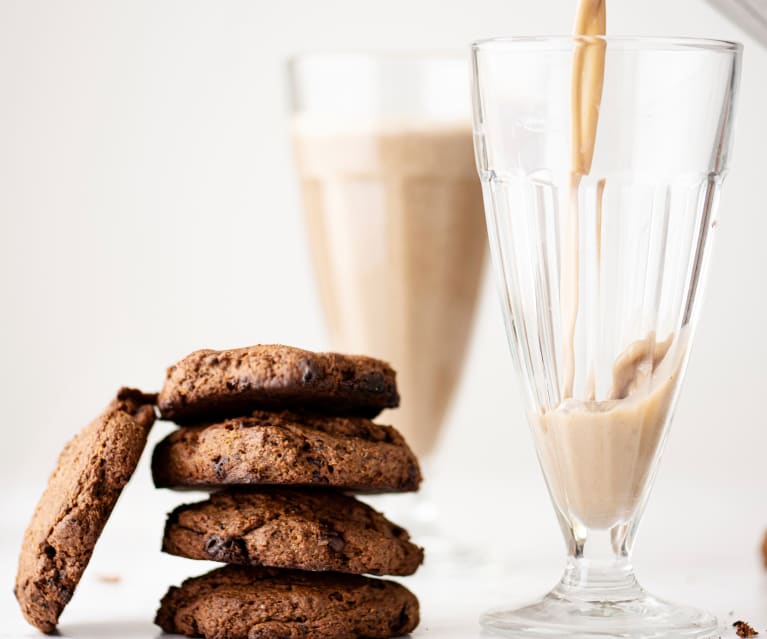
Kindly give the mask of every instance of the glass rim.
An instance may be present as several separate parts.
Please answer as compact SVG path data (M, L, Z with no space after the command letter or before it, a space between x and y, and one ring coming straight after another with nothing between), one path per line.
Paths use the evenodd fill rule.
M486 51L507 51L505 52L532 50L564 50L571 49L574 42L585 42L604 41L608 46L622 50L637 50L656 51L681 50L714 51L726 53L740 53L744 47L740 42L720 39L692 37L642 36L603 36L549 35L547 36L512 36L487 38L476 40L471 43L471 52Z

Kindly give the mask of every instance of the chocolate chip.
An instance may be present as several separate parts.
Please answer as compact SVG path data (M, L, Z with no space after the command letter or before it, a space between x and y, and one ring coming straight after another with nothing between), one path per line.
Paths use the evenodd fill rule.
M345 542L341 534L335 531L327 531L319 536L319 545L323 546L327 546L334 552L339 553L345 548Z
M244 540L230 537L224 538L216 534L209 536L205 543L205 551L211 559L232 563L247 563L248 557L247 547L245 545Z
M298 362L299 369L301 372L301 378L303 383L308 384L320 377L320 372L314 363L307 359L303 359Z
M312 471L311 479L311 483L317 483L328 484L330 480L326 477L324 477L318 469Z
M390 624L390 628L393 633L399 635L407 626L409 620L408 607L407 605L404 605L397 620L393 620Z
M223 538L218 535L212 535L206 540L205 547L206 552L210 554L214 554L220 546L224 544Z
M216 477L219 481L223 481L227 474L227 466L229 462L229 456L218 456L213 460L214 472Z
M379 371L371 371L364 375L361 381L371 392L378 393L383 393L386 389L386 384L384 375Z

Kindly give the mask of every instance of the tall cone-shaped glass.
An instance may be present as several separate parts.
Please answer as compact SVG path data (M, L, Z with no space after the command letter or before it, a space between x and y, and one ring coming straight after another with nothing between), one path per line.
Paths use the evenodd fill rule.
M734 101L740 63L741 45L713 40L567 37L498 39L476 43L472 46L475 149L483 188L490 246L511 351L523 381L528 417L540 463L569 549L568 567L560 584L545 599L520 609L487 613L482 622L488 629L513 636L703 637L716 634L716 619L694 609L669 604L646 594L635 580L629 559L634 536L657 467L689 355L716 218L719 190L727 168ZM592 48L602 58L604 71L596 95L574 94L574 58ZM582 162L587 142L573 132L588 109L598 117L588 161Z

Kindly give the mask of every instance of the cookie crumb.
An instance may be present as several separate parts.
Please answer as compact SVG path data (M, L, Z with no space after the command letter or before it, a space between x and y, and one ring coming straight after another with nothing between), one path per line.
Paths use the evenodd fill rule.
M733 627L736 629L736 633L739 637L744 638L752 638L758 636L759 634L751 625L743 621L739 620L733 623Z
M122 579L119 575L113 575L103 574L97 576L98 581L103 583L114 584L120 583Z

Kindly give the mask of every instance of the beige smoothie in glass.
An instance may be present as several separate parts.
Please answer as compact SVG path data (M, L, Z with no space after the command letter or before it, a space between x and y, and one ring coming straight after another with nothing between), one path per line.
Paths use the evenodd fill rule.
M462 368L474 316L487 244L480 182L476 174L468 109L463 117L430 117L429 109L412 103L392 113L367 104L363 113L325 115L299 109L293 124L294 147L314 268L333 349L344 352L368 354L389 361L396 370L402 407L379 418L398 427L419 456L432 451ZM380 62L391 67L382 70L371 62L373 72L391 78L416 72L429 76L430 69L415 69L402 58ZM465 63L441 67L459 75L453 84L467 93ZM440 94L439 74L433 74L430 91ZM377 97L388 90L384 84Z

